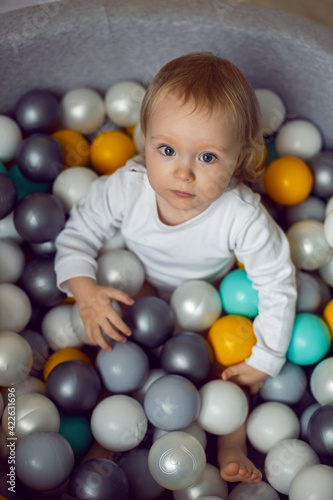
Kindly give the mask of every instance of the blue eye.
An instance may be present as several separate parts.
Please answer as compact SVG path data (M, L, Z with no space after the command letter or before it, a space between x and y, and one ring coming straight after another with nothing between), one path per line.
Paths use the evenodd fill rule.
M205 153L201 155L199 159L204 162L207 163L212 163L216 158L213 154L207 153Z
M172 156L176 153L175 152L172 147L166 146L162 146L160 149L163 155L168 156Z

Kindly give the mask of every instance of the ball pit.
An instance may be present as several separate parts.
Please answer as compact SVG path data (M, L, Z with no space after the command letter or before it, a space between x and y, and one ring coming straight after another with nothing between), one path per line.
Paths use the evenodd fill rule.
M95 139L118 121L101 99L119 81L138 82L145 88L156 72L167 60L193 50L212 50L232 60L244 71L256 89L261 106L266 106L262 126L265 130L268 148L274 149L273 134L278 133L277 149L279 154L299 156L310 167L313 176L312 203L309 196L301 203L274 213L281 217L292 207L285 219L289 228L301 220L305 221L306 231L298 230L292 243L296 265L305 271L316 271L328 285L332 287L331 218L327 215L324 224L323 209L332 191L332 178L328 178L333 145L333 125L332 120L333 36L331 31L315 23L280 12L238 2L210 2L203 11L200 0L180 3L175 0L155 2L153 10L149 0L127 3L116 0L110 4L97 0L93 6L86 0L72 0L71 2L43 3L21 10L14 10L0 17L0 61L3 73L0 101L1 123L6 122L6 133L0 137L0 161L6 162L3 173L14 182L18 200L36 192L52 193L53 172L32 174L29 180L13 161L23 137L33 133L50 134L61 143L66 167L79 166L93 172L88 162L90 143ZM310 490L315 500L327 500L332 490L332 467L319 465L308 468L292 482L290 500L302 500ZM42 267L37 264L24 273L24 289L31 299L33 309L57 307L65 296L55 294L51 273L45 269L39 277L34 272ZM45 473L33 476L33 470L25 475L18 469L18 479L30 489L24 497L44 498L37 490L56 486L68 477L72 461L71 454L64 451L63 460L67 471L55 479L54 463L44 464L46 457L40 457ZM330 369L324 364L330 357L317 362L312 378L313 396L324 404L331 404ZM303 139L302 151L291 145L281 145L285 122L300 122L294 117L304 117L306 130L312 130L312 137ZM257 485L238 485L229 496L230 500L245 494L249 498L277 500L280 496L266 483L262 482ZM28 244L16 230L12 212L0 217L0 236L11 238L25 250ZM39 123L29 123L20 105L36 94L39 99ZM310 306L310 297L302 301L300 312L321 314L328 300L320 298L316 287L316 299ZM35 440L25 447L24 455L18 447L18 460L28 461L31 468L38 449ZM142 152L141 131L137 125L130 147ZM75 93L78 89L85 102L81 107L78 121L74 115ZM61 142L57 136L57 127L70 131L74 142ZM11 362L12 379L3 386L19 383L23 373L17 374L16 362ZM121 116L118 127L132 126L136 120ZM45 94L50 90L52 96L44 106L38 88ZM65 112L65 121L59 122L59 102ZM83 358L92 346L86 346L77 351ZM12 277L10 283L15 283L21 275L18 268ZM17 359L21 352L15 348L11 355L11 360ZM48 444L48 455L55 450L58 444ZM295 203L297 190L305 188L299 184L291 196ZM323 225L319 229L308 222L312 219ZM134 104L141 99L140 92L134 94ZM30 366L30 352L22 356ZM133 131L122 129L128 140ZM85 57L77 57L77 47ZM1 490L2 498L7 498L6 491ZM113 155L119 160L120 149ZM57 52L61 57L48 57ZM105 425L103 417L98 426ZM43 71L38 70L43 60ZM88 475L83 473L80 480Z

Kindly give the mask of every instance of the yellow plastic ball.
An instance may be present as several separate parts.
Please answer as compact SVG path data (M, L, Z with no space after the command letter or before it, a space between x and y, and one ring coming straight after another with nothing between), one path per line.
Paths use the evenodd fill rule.
M88 142L81 133L73 130L63 129L55 132L51 135L61 144L63 150L65 163L66 167L81 166L86 166L89 160L89 153L90 147Z
M236 260L236 264L238 269L243 269L245 268L244 264L237 259Z
M89 356L79 349L75 348L64 348L53 353L49 358L45 364L43 374L44 382L46 380L50 372L59 364L66 361L74 360L78 360L86 362L92 366L93 364Z
M311 192L313 184L313 176L311 170L305 162L299 158L288 156L284 156L272 161L265 170L264 177L264 187L266 192L271 199L277 203L288 206L297 204L305 200Z
M323 318L326 323L328 326L331 334L332 340L333 342L333 299L331 299L327 304L324 309L323 314Z
M90 158L94 169L101 175L109 175L122 166L131 158L135 155L135 146L133 141L126 133L119 131L106 131L96 136L91 145L91 151Z
M208 340L213 350L216 361L224 366L228 366L243 362L247 358L251 355L252 349L257 340L254 333L252 322L246 317L239 315L226 315L217 320L211 327L208 334Z

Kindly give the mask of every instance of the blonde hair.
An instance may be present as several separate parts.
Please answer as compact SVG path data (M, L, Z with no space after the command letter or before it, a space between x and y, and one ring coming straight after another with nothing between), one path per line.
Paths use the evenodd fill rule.
M202 106L211 112L219 107L226 112L239 136L242 152L242 160L234 173L238 181L253 182L261 176L264 168L264 160L266 152L260 127L260 112L258 103L253 89L243 73L232 63L209 52L195 52L177 58L167 63L155 76L148 88L143 101L141 111L141 127L144 137L146 134L147 124L152 112L169 93L176 93L186 103L193 100L196 108Z

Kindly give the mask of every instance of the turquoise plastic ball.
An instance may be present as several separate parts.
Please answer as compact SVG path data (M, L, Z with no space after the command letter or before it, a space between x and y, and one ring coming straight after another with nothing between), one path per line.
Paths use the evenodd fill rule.
M225 276L220 285L220 292L223 308L227 314L236 314L251 318L257 316L258 312L258 292L253 288L252 283L247 276L245 269L237 269L232 271L227 275Z
M324 321L320 317L310 313L300 313L296 315L291 339L287 353L287 359L292 362L299 365L310 365L316 363L325 357L330 347L331 341L329 328Z
M75 458L83 457L81 456L88 451L93 441L93 437L91 432L90 425L89 421L85 417L81 416L70 416L60 415L60 423L59 434L66 438L70 444L73 450Z
M11 178L15 185L17 192L17 197L19 201L27 195L32 193L39 192L50 192L51 188L51 182L45 183L33 181L24 176L21 172L17 165L14 165L8 172L9 177Z

